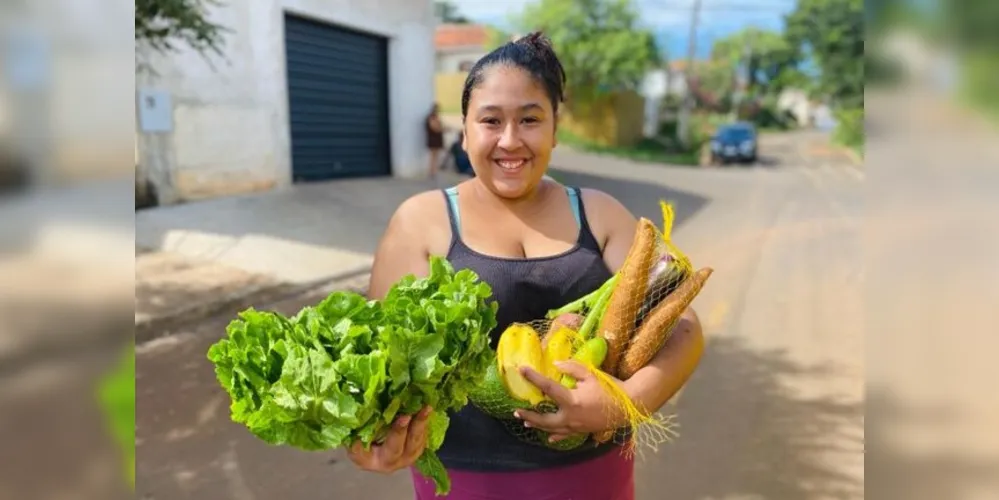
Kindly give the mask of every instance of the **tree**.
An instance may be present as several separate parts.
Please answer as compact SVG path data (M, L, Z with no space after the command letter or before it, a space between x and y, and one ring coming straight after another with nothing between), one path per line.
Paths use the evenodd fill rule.
M541 30L551 39L566 73L568 92L574 100L585 100L601 92L636 88L647 72L661 62L652 33L639 27L637 11L629 0L540 0L526 6L516 22L524 32Z
M798 67L801 58L799 49L788 41L783 34L754 28L748 28L714 42L711 55L712 61L728 67L734 73L742 67L747 77L746 90L748 95L764 97L777 95L786 88L803 84L805 79Z
M835 137L840 143L858 149L863 148L863 117L865 74L865 13L863 0L800 0L796 9L786 18L788 42L811 55L819 70L815 90L820 95L829 99L838 121Z
M702 108L721 113L727 112L731 106L732 96L735 89L735 81L732 66L712 59L711 61L698 61L694 64L688 64L685 72L688 76L687 81L698 108Z
M444 23L459 24L469 24L469 19L461 15L456 5L449 0L435 0L434 5L435 14L440 21Z
M815 89L817 93L830 99L834 106L851 107L862 107L864 91L865 36L864 27L864 0L800 0L796 8L786 19L787 30L786 35L788 42L812 57L819 71Z
M176 42L183 42L203 55L210 51L220 55L225 33L228 29L209 20L207 14L207 7L223 5L219 0L135 0L135 42L143 43L160 52L167 52L177 50Z

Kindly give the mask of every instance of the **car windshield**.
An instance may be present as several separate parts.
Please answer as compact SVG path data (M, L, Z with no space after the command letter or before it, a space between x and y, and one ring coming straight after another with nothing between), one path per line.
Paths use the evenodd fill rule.
M718 135L719 139L726 141L740 141L750 139L752 139L753 135L751 129L744 127L727 127L720 130Z

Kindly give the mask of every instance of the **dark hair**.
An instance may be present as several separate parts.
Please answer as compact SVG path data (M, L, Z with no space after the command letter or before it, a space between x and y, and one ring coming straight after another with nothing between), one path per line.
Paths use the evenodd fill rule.
M535 32L514 41L509 42L494 50L478 60L471 70L464 84L461 106L463 117L467 116L468 106L472 90L482 82L485 70L496 65L507 65L521 68L542 84L548 95L552 105L553 111L557 112L559 103L563 102L566 78L564 70L552 46L551 41L540 32Z

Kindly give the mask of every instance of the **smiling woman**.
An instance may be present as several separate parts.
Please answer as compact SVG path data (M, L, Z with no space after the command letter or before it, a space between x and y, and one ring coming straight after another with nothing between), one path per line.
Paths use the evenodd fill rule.
M617 200L598 190L562 185L546 175L556 138L558 112L564 96L565 73L550 43L539 32L501 46L478 61L469 73L462 95L463 131L462 148L467 152L476 176L446 190L424 192L404 201L393 216L376 252L369 290L370 298L382 298L393 283L408 274L426 276L428 257L444 255L456 270L471 269L490 286L499 305L496 328L489 334L494 349L501 334L511 324L529 322L595 291L623 266L636 233L637 219ZM569 450L523 442L499 420L470 405L455 413L438 453L451 478L450 500L501 498L604 500L633 500L633 462L617 443L592 441ZM685 383L698 363L703 343L697 316L688 311L659 355L626 382L619 382L623 392L652 411L658 410ZM603 412L613 402L599 384L579 381L575 388L563 390L565 404L543 421L523 421L556 437L565 429L588 434L622 427L622 417ZM393 430L397 435L383 445L350 456L366 470L389 472L411 465L404 448L387 443L425 443L425 414L420 414ZM413 470L416 499L434 498L434 485Z
M472 70L467 78L462 97L462 112L465 122L464 148L468 151L477 175L481 177L485 186L499 196L513 198L523 195L530 186L537 184L547 168L551 152L556 144L555 133L559 103L563 100L565 74L549 43L537 32L518 42L505 45L485 57Z

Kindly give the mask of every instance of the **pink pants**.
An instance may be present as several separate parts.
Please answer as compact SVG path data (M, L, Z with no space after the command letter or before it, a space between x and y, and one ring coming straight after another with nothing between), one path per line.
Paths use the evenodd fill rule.
M433 482L425 478L415 470L411 468L416 500L634 500L634 462L619 450L613 450L606 454L587 462L562 467L523 472L477 472L448 470L452 488L449 494L441 497L436 496Z

